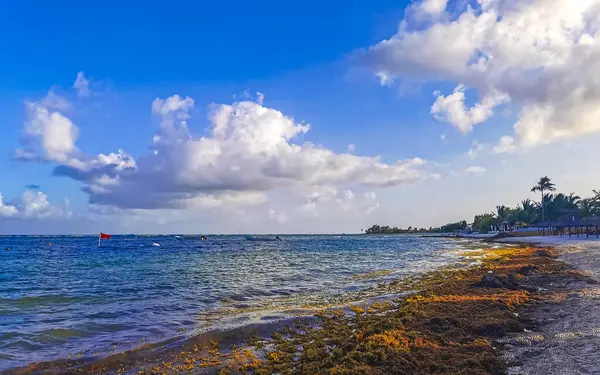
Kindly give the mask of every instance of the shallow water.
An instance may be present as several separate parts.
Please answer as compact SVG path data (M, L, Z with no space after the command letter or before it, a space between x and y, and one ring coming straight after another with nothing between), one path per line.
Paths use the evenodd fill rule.
M471 242L451 239L396 236L282 236L283 241L249 241L243 236L211 236L207 241L179 239L174 236L150 237L132 237L118 236L104 241L101 248L97 248L97 237L13 237L0 237L0 370L30 363L80 355L99 356L137 346L141 343L197 332L207 326L207 316L215 317L221 311L229 312L278 304L288 307L333 300L338 296L363 290L383 281L425 272L456 261L460 255L452 251L468 247ZM246 324L251 317L246 316L236 319L234 324Z

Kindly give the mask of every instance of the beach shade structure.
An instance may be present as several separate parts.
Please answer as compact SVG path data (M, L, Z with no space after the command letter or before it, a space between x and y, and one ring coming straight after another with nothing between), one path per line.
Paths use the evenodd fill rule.
M600 216L593 216L591 217L587 217L583 219L582 220L582 224L586 226L586 236L589 237L589 236L593 227L594 231L594 235L595 234L597 238L599 238L600 218Z
M561 236L567 234L571 237L574 233L578 238L580 234L585 234L589 232L589 225L585 223L583 219L581 219L579 215L575 213L571 213L567 214L564 214L551 222L547 223L542 226L542 230L547 229L549 235L554 235L555 233Z
M111 235L100 232L99 237L98 243L98 247L102 246L101 245L101 240L104 239L110 239L111 237Z

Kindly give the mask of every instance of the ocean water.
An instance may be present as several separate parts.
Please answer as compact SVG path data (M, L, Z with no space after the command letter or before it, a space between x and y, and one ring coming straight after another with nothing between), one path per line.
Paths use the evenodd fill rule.
M381 282L431 270L457 260L459 256L456 251L468 246L467 242L441 238L424 238L413 236L281 236L282 241L249 241L243 236L210 236L207 241L179 239L174 236L116 236L97 247L97 237L30 237L20 236L0 237L0 370L32 363L76 356L99 356L132 348L144 342L156 342L168 338L193 334L220 323L219 317L227 315L230 324L243 324L261 315L260 310L279 307L293 308L316 301L327 302L345 294L364 290ZM242 318L231 319L238 309Z

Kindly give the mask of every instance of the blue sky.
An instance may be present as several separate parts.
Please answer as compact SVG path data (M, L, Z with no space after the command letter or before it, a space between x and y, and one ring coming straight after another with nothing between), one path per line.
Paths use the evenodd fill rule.
M100 227L117 232L265 232L354 232L372 223L427 226L467 218L500 204L517 204L540 174L552 174L567 189L587 191L599 184L582 166L559 162L547 163L550 156L573 162L572 148L593 153L594 111L586 111L596 98L583 96L580 103L563 100L542 81L557 82L550 74L576 61L555 61L538 50L535 34L530 42L513 46L532 58L526 62L503 55L512 35L493 39L494 30L503 30L501 22L516 22L544 9L539 0L527 0L528 9L502 7L496 2L428 0L418 1L241 2L215 3L193 2L68 2L0 3L0 32L11 37L0 39L0 120L3 135L0 139L0 215L0 233L49 232L95 232ZM560 28L561 6L571 9L575 19L565 19L585 31L590 27L576 22L590 10L556 0L558 10L549 16L551 42L564 49L566 31ZM218 141L211 115L231 109L242 117L229 117L226 125L235 135ZM580 115L582 120L571 125L554 115L539 115L538 107ZM60 132L61 123L42 118L39 111L60 114L77 133ZM471 202L459 208L439 203L450 197L471 197ZM219 159L204 166L210 149L202 139L221 150ZM542 73L536 79L513 79L534 69ZM73 85L79 72L84 77L86 93ZM487 185L491 180L508 185L493 193ZM61 98L68 106L49 102L50 95ZM29 151L27 161L14 158L22 150ZM595 70L593 63L579 68L583 73ZM240 137L254 131L251 144ZM568 82L586 82L584 77L575 76ZM185 135L173 133L185 123ZM510 178L524 179L522 183L508 184ZM475 58L486 56L477 69ZM100 156L115 153L111 162ZM269 122L259 114L268 110ZM120 148L129 156L115 156ZM280 115L293 121L279 123ZM158 97L163 106L152 107ZM68 166L70 173L57 173ZM160 134L163 143L152 139Z

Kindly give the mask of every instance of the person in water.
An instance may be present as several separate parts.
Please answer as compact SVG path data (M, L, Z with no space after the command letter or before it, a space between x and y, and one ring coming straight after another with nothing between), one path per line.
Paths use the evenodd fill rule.
M275 240L282 241L280 237L278 236L274 237L277 239Z
M202 235L201 238L202 241L206 241L208 239L206 237Z

